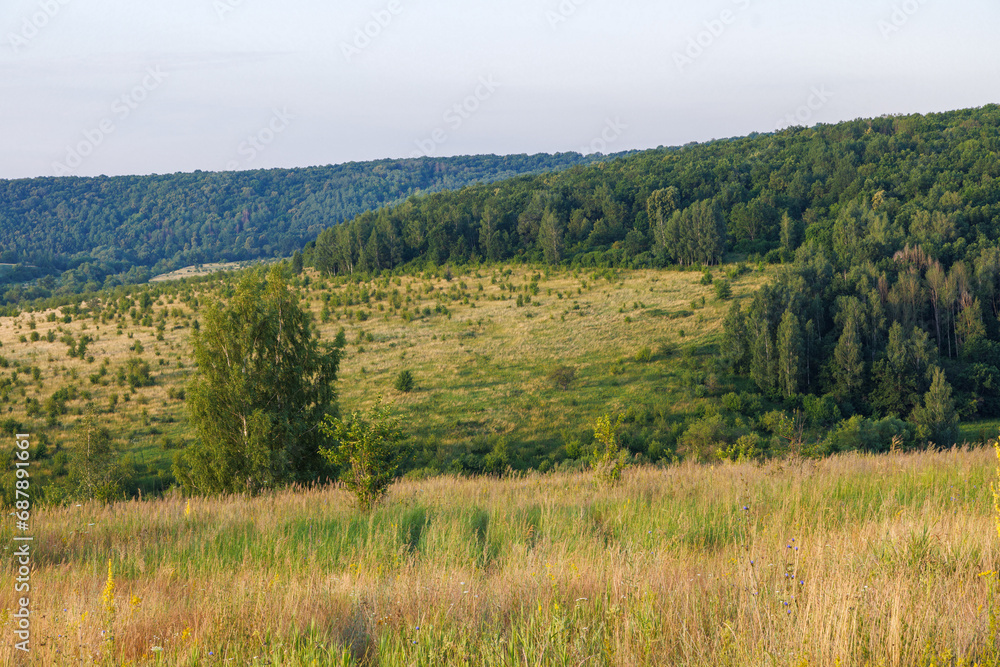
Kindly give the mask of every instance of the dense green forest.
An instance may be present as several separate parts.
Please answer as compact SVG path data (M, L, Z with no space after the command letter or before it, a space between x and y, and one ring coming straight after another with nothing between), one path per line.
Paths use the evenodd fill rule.
M918 245L947 266L998 237L996 219L1000 213L1000 106L938 114L889 117L786 130L782 132L644 152L593 165L415 198L398 205L362 214L345 225L325 229L316 242L312 263L333 274L381 270L414 261L438 263L517 258L555 263L643 267L719 262L724 251L758 254L773 262L789 260L797 247L809 239L828 249L839 269L853 263L884 260L907 244Z
M752 406L778 405L800 416L796 428L826 429L845 420L843 438L827 438L827 448L852 448L862 443L953 441L957 419L1000 417L1000 112L998 105L938 114L876 118L645 152L556 174L515 178L503 183L414 198L398 206L361 214L349 223L324 230L306 258L329 274L366 273L411 264L517 259L576 267L711 266L734 252L761 263L786 264L775 283L761 290L745 308L736 302L727 320L722 350L727 372L743 378L749 391L729 397L726 415L707 416L720 429L777 432L780 425L766 426Z
M5 303L99 289L104 286L145 282L150 276L192 264L289 256L327 226L415 194L499 180L526 173L550 172L604 158L566 153L555 155L486 156L389 160L299 169L93 178L60 177L0 181L0 264L0 293Z

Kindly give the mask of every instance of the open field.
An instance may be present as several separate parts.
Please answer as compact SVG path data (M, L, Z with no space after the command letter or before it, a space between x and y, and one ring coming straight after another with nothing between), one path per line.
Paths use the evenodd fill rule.
M34 519L32 661L36 665L457 665L1000 665L998 579L1000 557L990 489L998 467L992 448L872 456L849 454L813 461L631 468L618 488L596 488L590 475L558 473L498 480L442 477L393 485L388 502L368 516L352 511L347 493L333 488L285 491L261 497L186 501L179 497L106 506L94 503L43 510ZM0 610L14 607L11 569L0 578ZM0 662L13 665L12 641L0 645ZM11 544L11 525L4 523L1 541ZM4 613L3 632L10 637L10 616Z
M177 280L185 278L208 275L224 271L234 271L260 264L266 264L271 263L275 260L264 261L258 260L248 260L244 261L223 263L221 262L188 266L174 271L156 276L150 279L149 283L156 283Z
M581 269L548 272L536 266L500 265L451 272L447 269L361 281L324 279L311 272L293 280L325 341L332 341L342 329L346 343L337 386L343 413L369 407L381 393L403 419L412 453L406 467L414 479L439 472L480 473L487 455L506 446L513 469L572 469L591 436L594 420L604 413L625 413L624 444L650 461L690 457L713 461L720 446L709 432L698 450L684 443L684 428L719 406L719 395L751 388L728 376L718 360L718 338L727 305L697 271ZM183 393L194 371L189 339L205 305L220 301L234 283L233 273L208 278L124 289L99 303L0 318L0 420L12 420L47 441L48 456L39 467L60 477L67 473L68 453L78 438L76 425L92 409L115 438L135 472L128 492L154 493L170 486L173 454L192 439ZM729 265L712 269L715 280L728 276L734 299L747 299L770 275ZM1000 422L963 424L961 440L977 444L997 435ZM147 364L152 385L133 381L128 361ZM393 388L400 371L412 371L416 388L407 394ZM85 337L91 339L81 356L79 345ZM730 427L730 442L742 426Z
M509 442L515 467L549 466L564 457L564 437L588 438L589 426L599 414L634 409L649 412L651 400L663 406L655 418L662 423L684 417L705 401L695 397L694 385L707 381L700 369L709 360L727 302L717 300L699 272L589 270L546 273L534 267L502 265L449 275L425 274L383 278L363 283L324 281L314 274L295 281L325 340L331 341L342 328L348 342L338 384L342 412L365 408L381 393L403 416L414 451L412 467L447 470L456 458L483 456L503 437ZM169 468L175 450L191 438L182 392L194 371L189 340L202 307L216 300L232 279L231 275L196 283L169 283L126 290L103 303L0 318L0 354L7 365L0 373L0 419L13 419L32 432L49 438L49 454L73 446L75 424L92 408L138 468L141 486L147 494L170 484ZM125 366L130 357L148 363L152 386L131 386ZM750 294L767 277L752 272L733 280L734 299ZM392 387L397 373L409 368L416 379L415 391L403 394ZM548 376L561 365L575 374L564 389ZM77 346L84 335L92 339L82 356L70 356L69 335ZM733 267L714 270L718 278Z

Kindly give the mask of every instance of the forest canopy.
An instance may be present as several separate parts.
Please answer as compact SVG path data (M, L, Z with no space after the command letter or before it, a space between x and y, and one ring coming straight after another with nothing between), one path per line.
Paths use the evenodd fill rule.
M71 177L0 180L0 265L0 291L0 304L96 290L108 285L144 283L150 276L194 264L286 257L315 238L322 229L389 203L402 201L413 195L503 179L525 173L550 172L604 158L566 153L555 155L484 156L387 160L320 167L235 172L84 178Z
M929 115L889 116L807 128L795 127L780 132L642 152L558 173L519 177L499 183L416 197L397 205L364 213L347 223L324 229L310 258L313 265L331 274L376 272L412 262L453 263L515 259L587 266L654 267L718 263L726 252L761 256L772 262L790 261L799 245L813 240L826 250L834 267L840 271L855 263L887 261L906 246L921 248L946 268L997 241L1000 210L1000 106Z

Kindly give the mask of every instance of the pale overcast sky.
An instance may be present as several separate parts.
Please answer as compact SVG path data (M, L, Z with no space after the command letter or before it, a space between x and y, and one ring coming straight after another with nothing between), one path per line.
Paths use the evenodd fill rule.
M339 2L309 0L7 0L0 9L0 178L58 175L139 174L306 166L393 157L640 149L769 131L794 122L804 125L886 114L943 111L998 102L1000 1L992 0L711 0L697 3L666 0L373 0Z

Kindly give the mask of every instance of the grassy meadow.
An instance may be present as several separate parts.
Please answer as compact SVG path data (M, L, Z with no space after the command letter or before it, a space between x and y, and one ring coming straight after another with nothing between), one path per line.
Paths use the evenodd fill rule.
M480 460L502 439L509 443L514 468L553 467L566 457L564 444L575 439L588 441L592 422L602 413L640 410L651 421L654 400L659 422L684 420L706 401L694 395L695 386L709 381L702 369L710 361L728 302L715 299L715 287L703 283L701 272L590 270L546 272L535 267L505 265L446 275L445 270L359 282L325 279L307 273L294 282L325 340L331 342L342 328L347 341L338 384L342 412L367 408L381 393L403 419L414 454L409 467L418 470L471 472L462 460ZM235 278L222 274L194 281L165 283L149 288L150 299L143 305L145 287L124 289L95 303L0 318L0 420L10 419L47 441L48 459L40 464L57 476L64 474L79 420L93 409L136 470L132 493L141 488L147 495L170 487L173 453L191 439L183 392L194 371L189 338L204 306L224 299ZM734 299L751 294L767 277L759 273L740 274L731 266L715 270L716 278L731 273ZM132 382L126 364L130 357L148 365L152 385ZM412 371L416 387L408 394L394 390L395 377L404 369ZM70 340L78 347L84 336L92 339L82 355L70 356ZM571 373L567 382L552 379L556 368Z
M89 503L42 510L33 521L35 569L32 574L32 665L873 665L1000 665L998 578L1000 551L990 486L997 478L997 458L992 448L956 449L937 452L837 455L827 459L629 468L618 487L598 487L589 473L532 474L502 479L442 477L394 484L387 502L368 515L357 513L345 491L334 488L285 490L255 498L187 499L178 496L108 505ZM5 568L0 584L3 633L10 635L14 576ZM16 664L12 639L0 644L1 664ZM5 521L1 543L11 544L11 525Z

